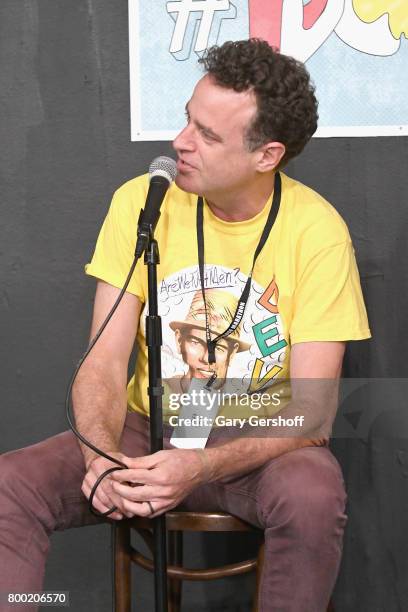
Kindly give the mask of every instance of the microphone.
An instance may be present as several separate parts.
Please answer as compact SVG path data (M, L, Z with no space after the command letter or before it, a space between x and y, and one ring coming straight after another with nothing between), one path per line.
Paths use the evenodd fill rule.
M152 161L149 167L150 183L144 209L141 210L138 222L137 237L135 252L135 257L139 258L145 250L157 224L160 214L160 208L167 191L177 174L176 162L171 158L164 156L159 156Z

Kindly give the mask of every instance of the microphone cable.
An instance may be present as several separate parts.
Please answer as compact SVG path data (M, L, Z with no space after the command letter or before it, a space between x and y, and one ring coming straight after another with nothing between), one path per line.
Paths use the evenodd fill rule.
M113 467L108 469L99 476L92 489L89 499L89 509L95 516L102 517L106 517L117 509L115 506L103 513L99 512L93 505L93 500L96 490L103 478L112 472L118 470L128 469L128 466L116 458L109 455L94 445L83 436L77 429L71 416L70 408L71 404L72 389L77 376L81 367L105 329L120 303L128 286L139 258L135 256L124 285L111 309L83 355L78 362L74 372L68 385L65 402L66 416L69 425L71 429L76 436L82 443L101 456L117 464L118 467Z

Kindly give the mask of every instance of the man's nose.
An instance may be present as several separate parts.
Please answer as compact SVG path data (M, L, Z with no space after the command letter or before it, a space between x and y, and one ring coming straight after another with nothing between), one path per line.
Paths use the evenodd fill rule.
M189 151L194 150L195 147L194 136L192 127L189 123L176 137L173 143L173 148L178 152L182 151L189 150Z
M208 351L207 347L202 347L202 353L200 357L200 361L206 365L208 365Z

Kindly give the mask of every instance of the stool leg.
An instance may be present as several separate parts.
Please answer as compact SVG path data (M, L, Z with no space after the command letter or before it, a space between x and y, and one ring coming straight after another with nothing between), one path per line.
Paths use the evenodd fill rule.
M183 560L183 546L182 531L168 531L168 557L170 565L182 566ZM169 608L168 612L180 612L182 591L182 581L177 579L168 579L168 590Z
M130 546L130 526L120 521L116 521L112 526L113 554L113 584L114 582L113 596L114 604L113 608L115 612L131 612L131 569Z
M263 540L258 551L257 563L256 574L256 586L254 602L252 612L258 612L259 608L259 602L260 586L263 568L264 562L264 551L265 545Z

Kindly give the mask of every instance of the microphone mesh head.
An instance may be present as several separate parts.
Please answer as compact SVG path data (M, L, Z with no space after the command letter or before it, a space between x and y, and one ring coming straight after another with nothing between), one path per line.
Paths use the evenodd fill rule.
M177 174L177 170L176 163L173 159L166 156L159 156L152 161L149 167L149 174L151 179L155 176L162 176L167 179L170 183L174 180Z

